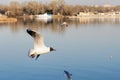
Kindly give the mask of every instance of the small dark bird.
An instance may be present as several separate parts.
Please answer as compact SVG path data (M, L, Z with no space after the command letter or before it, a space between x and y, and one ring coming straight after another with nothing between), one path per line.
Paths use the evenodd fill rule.
M65 26L68 27L68 26L67 22L63 22L61 25L61 26Z
M72 80L71 76L73 75L68 72L69 71L64 70L65 75L66 73L67 80Z

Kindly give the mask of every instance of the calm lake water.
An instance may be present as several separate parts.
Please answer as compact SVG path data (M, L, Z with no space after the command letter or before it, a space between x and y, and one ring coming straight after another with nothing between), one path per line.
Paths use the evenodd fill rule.
M105 18L97 19L91 19L81 18L83 19L64 20L56 19L58 20L47 21L21 20L16 23L0 23L0 80L66 80L66 78L63 71L66 70L72 73L72 79L75 80L120 80L120 19L116 18L104 19ZM27 27L35 30L41 32L45 39L46 46L50 46L55 47L56 51L46 54L42 55L37 59L39 60L32 59L28 57L28 53L29 49L33 48L33 43L34 41L26 32ZM65 21L68 22L69 27L62 26L61 28L60 24Z

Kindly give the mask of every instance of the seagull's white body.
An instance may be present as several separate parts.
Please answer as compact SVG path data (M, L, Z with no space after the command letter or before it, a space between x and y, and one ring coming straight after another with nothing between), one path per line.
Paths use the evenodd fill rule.
M50 48L48 47L44 47L46 48L40 48L42 49L36 48L38 49L35 48L30 50L29 56L33 54L37 54L35 55L40 54L44 54L50 52Z
M27 29L27 33L31 35L34 39L34 48L29 51L29 56L33 58L36 56L39 56L35 58L37 58L42 54L44 54L54 50L54 49L50 47L46 47L44 43L44 39L42 35L38 32L34 31L30 29Z

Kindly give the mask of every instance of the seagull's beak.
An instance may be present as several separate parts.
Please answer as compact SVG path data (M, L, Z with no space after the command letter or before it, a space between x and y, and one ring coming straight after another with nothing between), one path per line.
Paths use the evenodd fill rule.
M55 49L51 47L50 46L50 51L56 51L56 49Z

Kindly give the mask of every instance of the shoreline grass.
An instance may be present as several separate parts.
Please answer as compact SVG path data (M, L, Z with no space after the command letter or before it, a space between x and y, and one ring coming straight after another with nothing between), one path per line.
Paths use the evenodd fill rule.
M17 18L12 18L4 17L0 17L0 23L4 23L8 22L9 23L13 22L17 22Z

